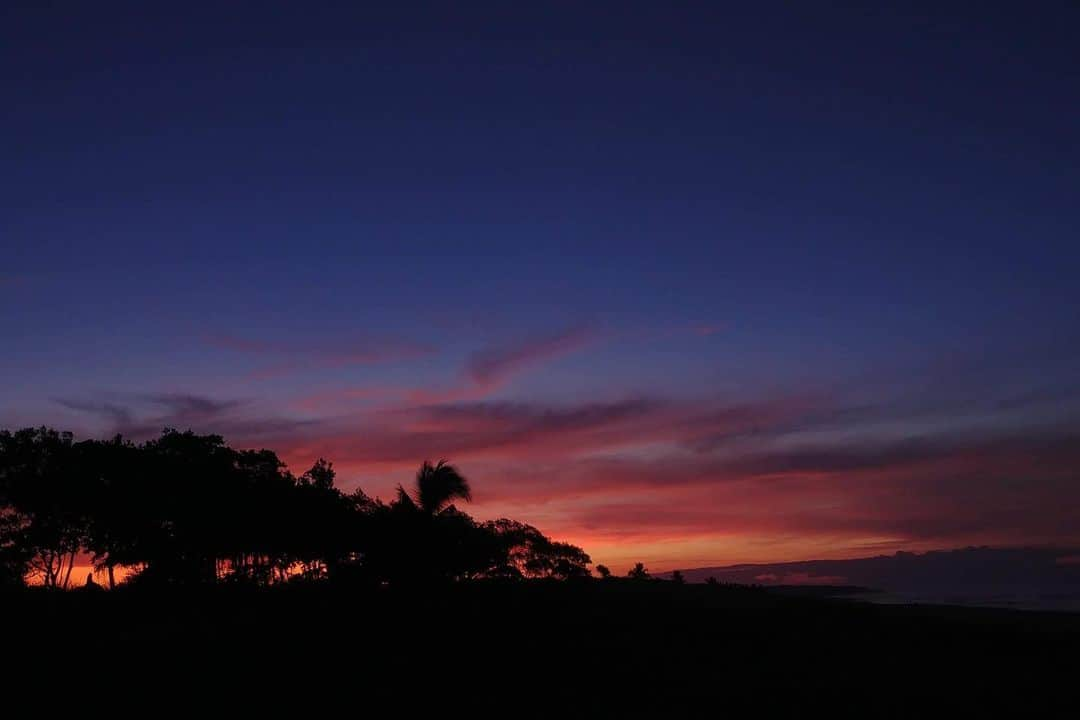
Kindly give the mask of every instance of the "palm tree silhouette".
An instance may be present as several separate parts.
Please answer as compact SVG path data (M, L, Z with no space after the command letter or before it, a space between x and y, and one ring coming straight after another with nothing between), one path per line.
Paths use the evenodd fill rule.
M415 499L399 484L397 492L397 502L406 507L410 506L432 516L442 511L457 498L471 503L471 489L468 481L457 468L443 459L434 464L425 460L417 472L415 480Z

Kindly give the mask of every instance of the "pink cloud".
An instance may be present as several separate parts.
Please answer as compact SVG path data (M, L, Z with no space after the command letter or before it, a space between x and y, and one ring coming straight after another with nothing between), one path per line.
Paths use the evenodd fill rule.
M296 440L303 446L335 459L342 466L385 466L432 456L460 458L525 457L547 452L560 456L577 448L584 449L616 445L637 437L655 422L657 406L645 400L628 400L620 402L591 404L567 408L548 408L508 403L451 404L383 409L356 417L338 418L332 432Z
M578 409L545 417L543 412L500 409L423 415L419 426L393 433L390 445L382 435L346 451L345 472L369 475L365 488L386 494L395 478L406 475L426 448L450 448L452 457L475 479L477 503L472 510L481 516L512 515L589 546L608 547L622 543L658 547L671 542L706 543L713 549L705 561L794 560L819 547L847 557L878 547L928 548L985 543L1062 542L1078 539L1080 491L1075 485L1078 452L1071 440L1021 436L984 440L977 448L964 442L919 453L884 454L889 461L853 463L822 455L781 472L756 450L746 458L701 456L668 448L652 458L639 455L642 443L651 443L649 424L674 412L668 405L627 405ZM613 449L612 438L623 444Z
M553 336L525 341L517 344L499 348L492 348L478 353L471 358L467 367L467 374L477 385L486 387L500 384L510 376L539 363L565 355L580 349L595 340L596 334L588 329L578 328L565 331Z
M467 361L460 375L450 386L441 388L404 387L386 388L379 387L354 388L339 392L323 392L300 399L296 404L304 410L314 410L331 405L340 405L343 400L381 401L390 406L426 406L479 401L489 396L514 376L539 367L544 363L583 348L596 339L596 333L579 327L551 336L530 339L506 346L492 347L474 353ZM262 376L275 372L275 368L268 368ZM244 342L240 347L248 348Z
M507 514L598 551L595 559L629 561L638 547L674 567L728 562L796 560L823 549L835 556L855 556L870 548L928 549L966 544L1061 543L1063 547L1080 541L1080 444L1076 436L1044 428L941 430L884 435L873 429L877 412L895 422L895 411L862 405L843 408L825 397L794 393L754 402L728 402L708 397L686 400L629 397L614 401L555 405L471 399L416 404L420 391L409 387L372 387L305 398L315 413L344 397L340 413L305 422L262 417L242 403L216 402L174 394L143 398L156 424L163 418L205 421L198 430L223 432L238 446L273 447L299 473L321 455L335 462L342 485L385 497L426 458L449 457L473 479L476 502L469 510L483 519ZM474 377L475 364L466 364L459 393L485 394L489 385L536 365L572 343L529 343L549 349L530 353L511 348L491 355L485 371ZM145 425L143 417L116 403L69 404L68 408L97 414L130 427Z
M1080 541L1080 485L1076 484L1080 447L1075 437L1036 430L992 433L940 434L892 441L851 432L833 433L839 418L859 429L867 418L800 395L729 404L714 400L679 401L642 398L554 406L516 402L460 402L425 405L404 404L398 387L384 392L360 389L354 399L372 403L359 410L308 424L270 424L256 417L245 419L242 406L210 407L168 396L170 412L208 416L208 431L223 427L236 444L274 447L296 472L304 470L320 455L335 462L342 484L384 497L425 458L449 457L474 479L477 516L509 515L539 525L543 530L615 553L617 545L661 548L680 542L694 548L704 562L799 559L815 547L850 556L874 547L929 548L960 544ZM673 566L688 567L685 555L670 555Z

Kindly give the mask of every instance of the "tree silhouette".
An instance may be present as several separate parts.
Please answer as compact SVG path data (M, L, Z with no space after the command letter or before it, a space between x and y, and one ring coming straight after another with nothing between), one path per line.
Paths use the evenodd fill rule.
M333 464L320 457L311 468L300 477L299 482L300 485L308 485L320 490L326 491L333 488L336 474L333 468Z
M67 587L78 555L88 555L95 569L107 574L112 589L118 568L137 584L184 585L222 582L263 584L326 579L343 582L408 583L490 578L588 578L590 558L580 547L551 540L535 527L507 519L478 523L453 505L454 500L471 500L470 482L447 461L421 463L411 495L400 485L395 499L387 505L358 490L347 496L336 487L333 465L322 458L296 478L272 450L233 450L221 437L166 429L160 437L137 445L118 436L110 440L74 442L71 436L44 427L0 433L0 585L21 584L26 576L48 587Z
M595 568L596 572L602 579L606 579L610 578L611 574L610 569L606 566L602 564L598 564Z
M2 525L4 537L0 537L0 547L7 545L19 549L5 551L5 555L21 557L29 574L47 588L68 588L78 552L85 546L88 532L85 500L94 491L85 465L80 461L84 450L74 443L71 435L42 427L0 433L0 513L5 519Z
M118 435L109 440L90 446L91 456L85 459L96 474L96 491L90 499L89 528L86 550L91 553L94 569L106 572L109 589L116 588L115 570L131 552L133 542L139 531L132 524L137 516L137 509L129 505L133 499L132 484L139 482L138 448Z
M27 520L16 509L0 506L0 589L20 585L29 570L30 552L24 541L24 531Z
M647 579L651 576L641 561L639 562L626 574L629 578L638 580Z
M416 475L416 500L419 507L426 514L433 515L444 509L455 499L471 502L471 491L469 483L456 467L443 460L433 465L430 461L424 461ZM399 498L405 492L399 487Z
M292 493L294 506L289 514L289 536L290 560L300 565L302 577L309 580L333 576L345 565L354 559L357 551L354 540L361 532L359 525L362 521L362 507L368 499L359 488L352 496L346 496L335 487L336 474L331 463L320 457L313 466L299 478Z
M685 579L683 575L680 570L673 570L671 577L671 581L677 584L685 584Z

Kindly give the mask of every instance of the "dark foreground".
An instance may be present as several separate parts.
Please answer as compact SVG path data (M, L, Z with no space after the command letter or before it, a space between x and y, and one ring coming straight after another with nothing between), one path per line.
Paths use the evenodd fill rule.
M1080 615L924 607L878 606L849 601L787 596L758 589L612 580L574 583L488 583L408 590L297 586L268 590L222 588L164 594L139 591L56 593L29 591L0 597L4 615L5 702L52 708L69 704L151 716L193 707L210 714L296 709L308 716L527 716L809 716L810 710L859 717L980 717L1013 711L1029 716L1074 717L1080 667Z

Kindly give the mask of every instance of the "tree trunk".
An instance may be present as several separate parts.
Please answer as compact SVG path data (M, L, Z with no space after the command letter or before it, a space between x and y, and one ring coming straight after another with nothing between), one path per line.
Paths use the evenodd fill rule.
M66 589L69 587L70 579L71 574L73 569L75 556L75 551L71 551L68 560L67 567L63 584L62 588Z

